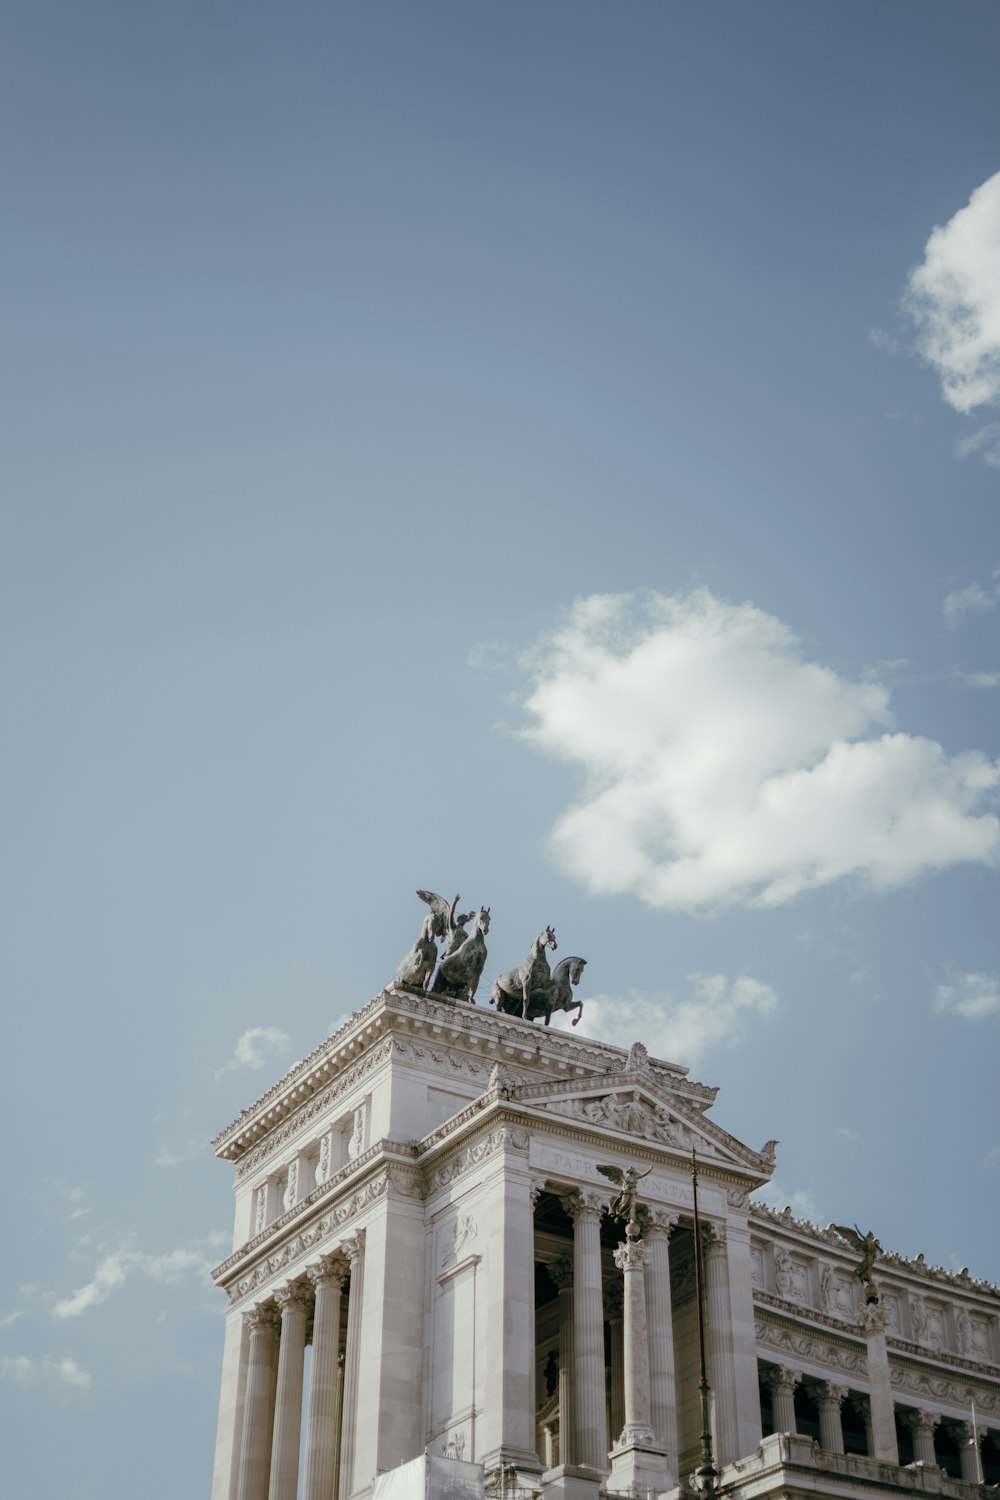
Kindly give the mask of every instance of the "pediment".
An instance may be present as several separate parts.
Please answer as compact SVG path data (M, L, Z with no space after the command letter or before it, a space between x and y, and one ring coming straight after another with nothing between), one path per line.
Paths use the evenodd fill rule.
M633 1143L641 1141L690 1155L693 1149L700 1159L769 1177L773 1166L773 1155L752 1150L706 1117L647 1072L627 1070L545 1085L526 1083L510 1090L509 1098L546 1116L557 1117L575 1127Z

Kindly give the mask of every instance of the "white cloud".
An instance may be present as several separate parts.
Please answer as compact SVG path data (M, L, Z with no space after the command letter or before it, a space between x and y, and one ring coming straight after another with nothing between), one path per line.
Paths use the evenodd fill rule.
M529 661L534 684L524 706L533 723L521 737L556 759L581 766L587 777L581 797L560 815L550 836L550 850L563 869L595 894L632 893L651 907L695 911L735 904L779 906L806 890L854 876L883 891L961 861L994 863L1000 853L1000 820L996 815L1000 768L976 750L950 756L932 739L891 731L888 690L876 681L851 680L804 658L796 639L780 621L747 603L730 606L703 589L687 595L598 595L576 601L564 626L539 644Z
M10 1326L24 1315L23 1310L15 1310L0 1316L0 1329L4 1329Z
M687 977L692 990L690 998L679 1000L668 994L647 994L631 990L613 995L601 994L586 998L587 1035L622 1046L628 1038L641 1037L655 1055L691 1066L714 1047L735 1046L743 1042L752 1024L773 1012L779 1002L772 987L746 974L730 979L720 974L694 973ZM562 1016L552 1022L566 1029L571 1024L569 1016Z
M51 1314L58 1320L76 1317L93 1307L104 1302L135 1273L158 1283L174 1282L189 1274L202 1281L208 1279L216 1257L207 1252L217 1252L225 1242L225 1237L216 1232L190 1246L179 1247L164 1253L152 1254L139 1250L130 1239L116 1249L103 1255L88 1282L54 1304Z
M998 595L996 586L986 589L981 584L974 582L950 592L942 600L942 610L948 627L954 629L967 613L983 613L991 611L996 607Z
M165 1146L161 1146L158 1150L154 1162L155 1166L163 1168L172 1168L191 1160L207 1148L207 1143L198 1138L190 1138L176 1152Z
M238 1037L233 1056L215 1074L216 1081L228 1073L243 1068L258 1070L276 1053L288 1047L290 1040L289 1036L277 1026L251 1028Z
M860 1142L862 1138L860 1134L854 1129L844 1126L837 1127L837 1135L845 1139L855 1142Z
M81 1389L89 1388L93 1382L92 1376L80 1366L72 1356L68 1354L56 1357L50 1356L39 1359L32 1359L25 1356L0 1356L0 1380L9 1380L24 1387L31 1385L39 1378L46 1378Z
M955 677L965 686L980 690L989 690L1000 686L1000 672L974 671L958 671Z
M467 663L471 668L487 673L505 670L508 648L502 643L488 640L475 643L467 652Z
M987 1157L987 1165L994 1167L1000 1166L1000 1145L994 1145L989 1151Z
M951 981L938 986L935 993L934 1010L939 1013L952 1013L970 1022L976 1022L1000 1014L1000 977L996 974L966 972L958 975Z
M903 305L917 325L917 352L939 373L944 399L958 412L968 413L983 405L1000 405L1000 172L975 189L968 203L943 226L935 227L926 245L923 260L910 275Z

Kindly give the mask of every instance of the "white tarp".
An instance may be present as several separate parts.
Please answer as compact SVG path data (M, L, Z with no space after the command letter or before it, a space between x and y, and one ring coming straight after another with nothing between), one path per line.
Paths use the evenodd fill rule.
M481 1465L427 1454L378 1476L375 1481L373 1500L484 1500L484 1473Z

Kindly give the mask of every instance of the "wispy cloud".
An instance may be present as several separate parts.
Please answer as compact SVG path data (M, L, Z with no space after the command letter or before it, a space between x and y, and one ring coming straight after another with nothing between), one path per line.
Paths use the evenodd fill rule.
M956 453L958 457L964 458L978 453L986 464L1000 469L1000 422L990 422L956 443Z
M868 331L868 340L875 348L887 353L896 354L899 350L899 342L894 334L876 325Z
M873 680L852 680L807 658L784 623L747 603L731 606L703 589L684 595L596 595L576 601L564 626L541 641L531 657L532 687L524 705L532 723L521 736L540 751L581 769L587 778L578 800L557 818L549 848L562 869L597 894L631 893L652 907L693 911L744 904L778 906L808 890L852 877L879 891L898 887L930 871L966 861L994 863L1000 855L1000 767L976 750L950 755L933 739L892 730L888 688Z
M41 1379L81 1389L90 1388L94 1379L69 1353L59 1356L48 1356L38 1359L21 1356L0 1356L0 1380L9 1381L23 1387L29 1386Z
M199 1138L192 1137L175 1150L161 1145L154 1159L154 1165L163 1168L172 1168L192 1160L197 1156L208 1149L207 1143Z
M472 668L485 674L505 670L507 666L508 648L502 643L494 641L482 641L473 645L467 653L467 664Z
M939 375L943 397L956 411L967 414L980 407L1000 404L1000 172L975 189L966 205L944 225L935 227L926 245L922 262L910 274L903 305L917 328L917 352Z
M806 1189L790 1190L777 1181L773 1180L754 1193L754 1199L779 1212L788 1208L795 1217L808 1220L813 1223L820 1223L820 1213L812 1192Z
M696 972L689 975L690 996L680 999L667 993L649 994L635 991L586 997L587 1034L620 1046L641 1037L655 1055L693 1065L714 1048L738 1046L745 1040L752 1023L774 1012L778 1003L775 991L767 984L746 974L731 978L723 975ZM555 1023L564 1028L571 1024L568 1017L560 1017Z
M1000 1144L992 1146L987 1155L987 1165L994 1167L1000 1167Z
M69 1222L76 1222L93 1211L87 1200L87 1191L84 1187L71 1185L59 1178L48 1179L48 1184L54 1201L63 1205L65 1210L63 1217Z
M240 1069L259 1070L275 1055L290 1046L290 1037L282 1030L276 1026L250 1028L238 1038L232 1057L215 1073L215 1082L229 1073Z
M213 1233L189 1246L178 1247L164 1253L150 1253L139 1250L131 1238L102 1255L89 1281L54 1304L51 1315L58 1320L73 1318L104 1302L132 1276L138 1274L158 1283L175 1282L189 1275L204 1282L212 1269L217 1252L225 1243L225 1236Z
M860 1142L862 1138L859 1132L849 1127L843 1126L839 1126L836 1132L838 1136L853 1142Z
M1000 1014L1000 976L991 973L965 972L938 986L935 992L934 1012L954 1014L969 1022L978 1022Z
M952 676L964 686L979 690L988 690L1000 687L1000 672L956 670Z
M942 610L946 623L950 629L956 628L969 613L987 613L995 608L1000 597L1000 586L994 579L988 587L978 582L972 582L958 589L953 590L946 594L942 602Z

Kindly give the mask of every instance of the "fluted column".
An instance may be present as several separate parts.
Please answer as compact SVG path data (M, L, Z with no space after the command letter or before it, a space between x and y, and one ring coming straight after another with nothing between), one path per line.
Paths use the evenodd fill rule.
M903 1420L913 1435L914 1460L930 1466L938 1466L934 1442L934 1432L940 1420L939 1415L923 1410L917 1410L904 1414Z
M980 1450L984 1431L970 1421L954 1424L958 1443L961 1467L961 1479L966 1482L975 1483L982 1483L982 1472Z
M607 1473L608 1467L600 1229L604 1200L598 1192L582 1190L570 1195L566 1206L574 1224L574 1360L575 1372L574 1425L574 1464Z
M652 1209L647 1216L644 1238L647 1254L646 1273L646 1295L649 1347L650 1413L652 1426L660 1446L666 1450L675 1482L678 1456L676 1393L669 1250L669 1238L678 1221L678 1215Z
M610 1441L613 1447L617 1442L625 1423L624 1382L624 1345L623 1290L620 1285L613 1284L604 1288L604 1311L610 1334L610 1376L608 1426Z
M866 1302L861 1314L860 1323L866 1339L867 1364L870 1386L871 1456L880 1460L898 1464L899 1457L895 1423L895 1413L885 1333L887 1318L886 1310L880 1301Z
M797 1433L794 1406L794 1392L801 1379L800 1373L787 1367L778 1367L768 1372L765 1379L771 1393L772 1405L772 1423L775 1432Z
M308 1285L297 1281L276 1290L275 1301L280 1310L281 1320L274 1421L268 1500L296 1500L301 1439L304 1357L307 1317L312 1295Z
M620 1440L622 1445L655 1446L656 1437L651 1426L649 1404L649 1363L644 1272L646 1257L645 1247L640 1239L628 1236L626 1242L619 1244L614 1253L615 1264L623 1272L624 1286L623 1304L624 1316L624 1372L625 1424Z
M348 1500L353 1488L354 1457L356 1444L358 1374L361 1348L361 1334L364 1270L364 1250L365 1230L360 1230L346 1241L342 1247L350 1263L350 1281L342 1405L339 1500Z
M847 1394L847 1387L827 1382L822 1382L817 1386L816 1397L819 1415L820 1437L820 1444L823 1449L830 1452L840 1454L844 1453L843 1431L841 1417L841 1406Z
M731 1326L726 1235L724 1227L712 1225L707 1228L704 1256L709 1355L709 1376L714 1400L715 1422L715 1456L717 1464L729 1462L738 1456L736 1398L731 1346Z
M865 1396L851 1397L851 1405L856 1413L861 1416L865 1429L865 1450L868 1457L874 1456L874 1442L872 1426L870 1400Z
M348 1262L343 1255L333 1254L308 1267L306 1273L314 1289L315 1302L312 1345L313 1349L308 1409L303 1500L334 1500L339 1444L338 1414L340 1309L342 1287L348 1272Z
M278 1339L280 1319L273 1302L268 1301L258 1306L246 1314L244 1320L250 1336L246 1402L237 1493L237 1500L267 1500L274 1410Z
M558 1333L559 1341L558 1364L559 1418L559 1464L563 1465L575 1462L572 1434L574 1418L573 1373L574 1350L573 1345L574 1322L573 1285L573 1267L570 1258L563 1258L549 1265L549 1273L558 1290L559 1304L559 1318Z

